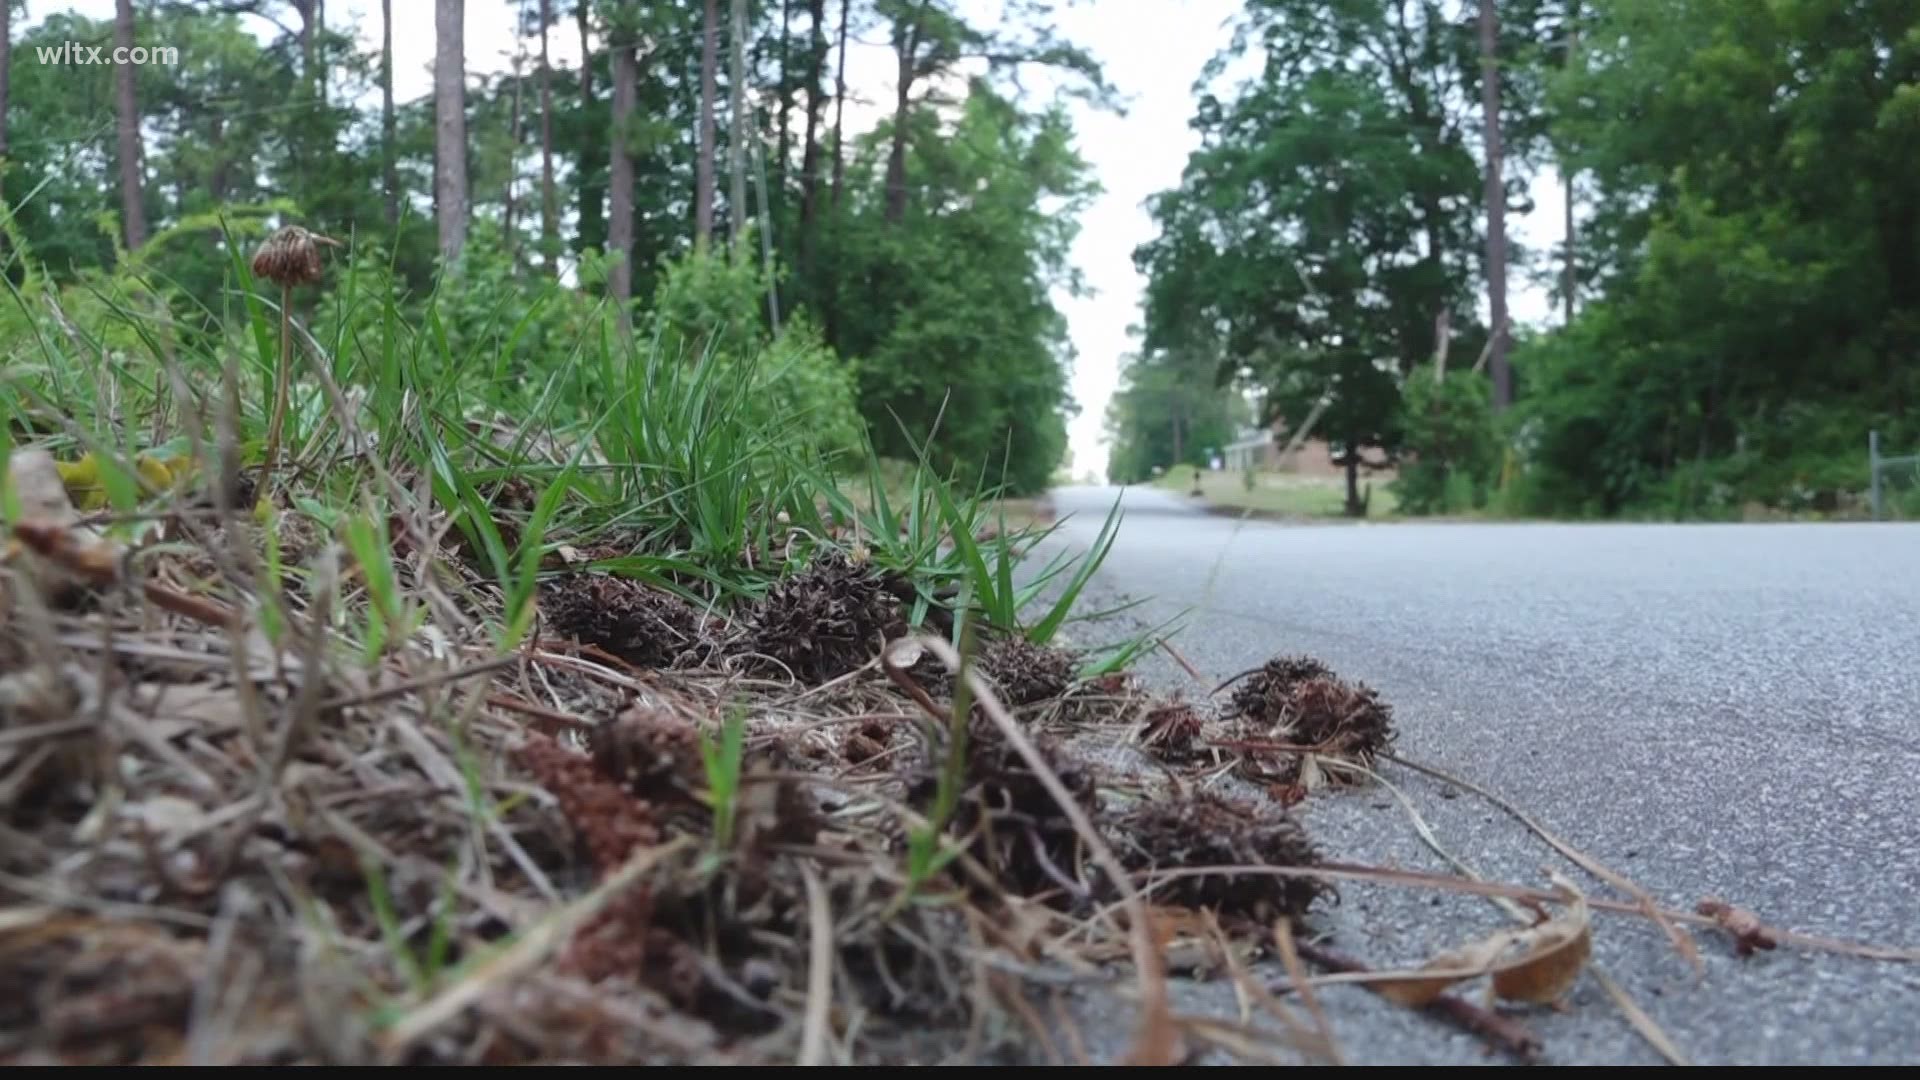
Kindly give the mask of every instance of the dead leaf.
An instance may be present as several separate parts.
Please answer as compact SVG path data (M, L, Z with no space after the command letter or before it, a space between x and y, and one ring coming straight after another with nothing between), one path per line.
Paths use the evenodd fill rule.
M1307 794L1317 791L1324 787L1326 783L1325 775L1314 753L1302 754L1298 783Z
M1492 977L1494 993L1505 1000L1544 1004L1559 1000L1571 987L1592 954L1590 915L1584 896L1564 878L1555 873L1552 881L1571 897L1567 909L1555 918L1518 934L1516 943L1525 950L1519 959L1501 964Z
M141 821L163 844L171 844L175 837L200 831L207 818L205 810L198 804L183 798L167 795L155 795L138 802L125 805L120 810L121 815L129 819Z
M1507 932L1501 932L1485 939L1438 953L1419 970L1443 973L1425 977L1410 977L1377 982L1373 987L1379 994L1399 1004L1410 1007L1422 1007L1430 1003L1446 990L1458 983L1485 975L1508 945L1512 935Z
M21 449L15 451L8 460L9 479L17 498L20 519L40 519L64 524L75 520L77 516L54 458L42 449Z
M1374 989L1388 999L1410 1007L1426 1006L1455 984L1490 974L1494 994L1504 1000L1543 1004L1558 1000L1568 991L1591 955L1590 915L1584 895L1559 874L1551 878L1569 900L1565 913L1528 929L1504 931L1437 954L1413 974L1374 983Z
M1777 948L1778 940L1773 930L1765 925L1754 912L1730 904L1716 897L1706 897L1696 905L1696 913L1714 918L1717 924L1735 938L1736 954L1749 957L1755 950L1771 950Z
M924 647L912 638L905 638L894 643L888 652L888 662L897 668L904 670L914 667L926 653Z

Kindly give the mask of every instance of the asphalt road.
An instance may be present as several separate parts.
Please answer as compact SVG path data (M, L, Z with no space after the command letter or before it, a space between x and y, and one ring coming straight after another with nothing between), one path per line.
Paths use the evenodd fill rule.
M1377 690L1394 707L1401 754L1458 774L1506 796L1548 827L1680 909L1711 893L1753 909L1774 926L1885 945L1920 947L1920 525L1288 525L1210 516L1173 493L1132 487L1118 543L1096 580L1096 602L1151 597L1135 614L1147 624L1188 612L1175 647L1213 682L1282 653L1307 653ZM1696 1064L1920 1062L1920 966L1784 949L1736 959L1724 935L1700 933L1704 981L1645 922L1597 915L1594 963L1623 985ZM1490 904L1379 887L1349 887L1328 920L1332 945L1381 965L1408 965L1505 924ZM1517 823L1473 796L1389 765L1385 775L1414 801L1441 844L1489 878L1543 885L1550 865L1598 895L1615 895L1569 865ZM1477 1063L1488 1060L1479 1041L1345 986L1325 997L1350 1062ZM1378 790L1312 798L1301 810L1328 857L1446 871L1389 792ZM1658 1063L1594 978L1582 976L1562 1012L1526 1007L1515 1013L1543 1039L1549 1063ZM1072 488L1055 492L1062 542L1084 546L1094 536L1120 489ZM1218 984L1185 987L1179 1007L1239 1015L1232 991ZM1207 691L1168 661L1144 669L1156 683L1197 698ZM1123 1039L1127 1016L1107 1016L1109 1039ZM1120 630L1089 626L1080 635L1095 640Z

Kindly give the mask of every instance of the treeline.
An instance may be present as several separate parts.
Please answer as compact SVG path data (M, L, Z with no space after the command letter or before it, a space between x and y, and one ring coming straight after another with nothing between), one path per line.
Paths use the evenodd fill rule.
M1900 446L1920 446L1920 185L1920 6L1904 2L1693 0L1251 0L1198 92L1193 124L1203 138L1178 187L1154 200L1158 235L1135 254L1150 283L1141 351L1128 371L1134 387L1211 378L1217 401L1256 388L1268 412L1296 424L1312 413L1353 476L1390 464L1400 468L1401 505L1422 511L1487 506L1538 514L1730 516L1755 503L1795 510L1839 510L1865 488L1868 428ZM1116 434L1115 479L1137 480L1174 423L1162 395L1122 392L1108 421ZM1531 250L1505 235L1536 181L1561 183L1570 210L1545 231L1559 242ZM1557 309L1548 327L1515 327L1501 320L1509 278L1546 287Z
M1093 189L1062 106L1063 94L1107 95L1098 66L1052 33L1049 3L1012 4L992 25L970 21L974 7L951 0L530 0L504 5L517 18L507 73L470 72L462 0L435 0L434 91L413 101L394 95L391 0L364 33L334 20L324 0L120 1L112 22L55 10L26 27L21 4L0 0L11 50L0 53L5 269L17 288L88 289L110 279L162 296L180 329L217 331L232 263L228 237L249 243L286 221L351 242L352 263L388 266L414 308L431 302L452 339L511 335L513 358L531 372L562 362L568 342L600 318L693 349L738 349L798 338L799 388L851 385L855 416L824 417L825 427L865 428L882 454L905 456L931 434L941 463L1000 476L1023 491L1042 486L1064 453L1069 349L1049 289L1070 277L1065 261L1077 210ZM849 123L848 51L879 43L898 74L882 122L862 132ZM177 66L43 64L37 49L69 43L166 45L177 49ZM1053 97L1015 93L1041 74ZM328 282L336 290L348 263L332 260Z

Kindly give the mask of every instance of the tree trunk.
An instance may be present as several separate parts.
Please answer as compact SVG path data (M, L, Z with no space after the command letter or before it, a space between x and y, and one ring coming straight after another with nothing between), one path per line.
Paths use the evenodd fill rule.
M790 55L792 0L782 0L778 82L779 92L779 113L777 127L777 152L773 190L779 197L780 205L784 207L784 201L790 178L789 160L791 143L791 131L790 114L794 104L795 93L790 71Z
M632 295L632 263L634 240L634 163L631 151L630 130L635 107L637 78L636 47L632 38L623 31L620 40L612 45L612 108L608 254L611 258L609 281L622 330L631 330L629 305Z
M225 115L215 110L211 117L209 140L213 158L208 178L209 193L216 204L223 202L227 196L229 184L229 163L225 151Z
M399 219L399 187L396 152L396 114L394 96L392 34L392 0L382 0L382 16L383 30L380 79L382 95L381 146L384 202L386 219L389 229L397 227Z
M510 132L507 153L507 173L505 187L503 225L503 243L510 271L517 270L515 225L516 219L517 158L522 138L522 114L523 58L517 42L512 68L514 83L510 106Z
M318 19L317 0L291 0L301 21L298 41L302 58L302 75L314 92L316 98L320 97L319 87L322 81L319 77L319 67L316 54L317 41L316 26Z
M539 0L540 32L541 181L541 244L549 270L557 272L559 247L557 201L554 178L553 157L553 127L552 72L549 50L549 29L552 17L551 0Z
M1360 497L1358 482L1359 462L1359 455L1354 443L1350 442L1347 449L1345 468L1346 490L1345 514L1350 517L1361 517L1365 509Z
M885 183L885 206L884 219L890 226L903 220L907 202L906 179L907 126L917 50L917 24L909 22L906 26L896 26L893 36L897 59L896 99Z
M1563 299L1564 323L1570 325L1574 318L1576 309L1577 275L1577 260L1575 202L1575 175L1569 170L1564 174L1564 234Z
M717 0L706 0L700 83L699 144L696 167L695 215L695 250L703 252L710 248L713 228L715 181L715 114L717 90L718 40L719 13Z
M0 0L0 159L8 154L8 118L10 66L11 0Z
M464 107L464 0L436 0L436 54L434 70L436 123L435 151L435 204L441 255L449 264L459 259L464 249L468 219L466 122Z
M746 72L745 68L746 0L733 0L731 28L729 164L730 170L730 191L729 214L731 251L735 262L745 261L746 254L741 243L747 221L745 176L746 164L746 144L754 124L746 112L745 97Z
M1498 23L1494 0L1479 0L1479 41L1482 71L1481 88L1486 155L1485 190L1487 221L1487 267L1491 330L1489 361L1493 384L1493 404L1496 411L1506 408L1512 401L1511 374L1507 357L1508 329L1504 188L1501 139Z
M807 105L802 166L802 191L799 230L799 267L803 280L810 270L819 192L819 150L818 131L823 107L822 86L827 50L827 42L824 24L825 0L807 0L811 28L807 72Z
M847 94L846 71L846 60L850 11L853 0L842 0L838 32L837 60L836 69L834 132L832 150L831 204L835 209L839 208L844 187L845 167L843 150L844 134L844 108Z
M579 226L576 239L576 252L602 245L605 231L602 185L598 181L597 161L592 156L597 148L592 138L580 138L576 168L579 208ZM591 114L594 103L590 39L590 0L579 0L575 10L582 55L579 84L583 117Z
M124 241L128 251L138 250L147 238L141 176L143 151L139 125L140 117L135 88L135 68L130 62L115 66L118 147L121 187ZM132 0L116 0L115 43L117 47L131 49L134 44L134 16Z
M1566 163L1562 162L1564 189L1564 222L1565 242L1563 276L1564 323L1570 325L1575 315L1577 287L1577 249L1575 201L1576 195L1576 171ZM1569 69L1574 63L1579 45L1580 0L1568 0L1567 13L1567 29L1568 49L1566 62Z

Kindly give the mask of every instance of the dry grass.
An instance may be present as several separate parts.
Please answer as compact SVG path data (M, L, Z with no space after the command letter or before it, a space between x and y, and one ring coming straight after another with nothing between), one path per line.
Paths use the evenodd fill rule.
M20 525L0 585L0 893L0 980L17 989L0 1015L0 1058L22 1064L881 1062L992 1056L989 1017L1036 1024L1028 996L1126 961L1149 988L1137 1058L1168 1061L1180 1054L1156 979L1155 916L1134 897L1133 872L1183 858L1177 835L1160 856L1123 830L1137 777L1108 778L1066 755L1052 730L1126 723L1155 704L1124 676L1079 684L1061 653L995 641L968 677L976 722L949 820L928 821L927 785L943 766L956 657L936 638L891 679L878 663L889 601L841 562L726 615L673 623L682 641L643 667L592 643L539 630L503 654L494 633L502 598L430 509L395 515L392 566L368 566L335 537L283 537L281 587L271 588L266 530L251 517L164 507L136 550L116 548L75 515L53 507ZM539 591L541 627L607 589L607 578L558 572ZM938 871L918 882L906 873L906 834L930 825L943 854ZM809 633L843 614L857 625L823 664L797 662ZM420 618L369 656L361 631L395 604ZM634 635L635 625L575 617L571 629ZM722 761L727 716L745 721L734 761Z

